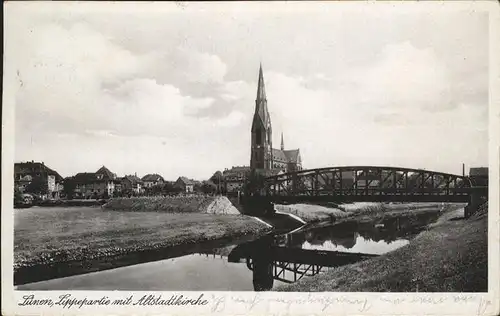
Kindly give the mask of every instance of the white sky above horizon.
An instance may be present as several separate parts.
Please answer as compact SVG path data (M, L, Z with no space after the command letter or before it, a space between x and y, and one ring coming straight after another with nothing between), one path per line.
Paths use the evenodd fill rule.
M128 4L110 6L53 3L50 10L41 10L39 4L6 13L6 61L15 65L18 86L15 98L15 161L43 161L63 176L95 171L103 165L119 175L157 173L170 180L183 176L204 180L217 171L237 165L249 165L251 120L255 106L259 63L262 62L273 131L273 146L279 148L282 131L287 149L300 148L304 168L352 165L384 165L426 169L461 174L463 162L468 167L488 166L488 14L480 11L438 10L394 11L389 5L367 10L353 6L348 10L326 10L312 4L300 12L288 9L295 5L272 5L273 10L249 10L246 6L186 4L181 8L173 4L141 5L140 10Z

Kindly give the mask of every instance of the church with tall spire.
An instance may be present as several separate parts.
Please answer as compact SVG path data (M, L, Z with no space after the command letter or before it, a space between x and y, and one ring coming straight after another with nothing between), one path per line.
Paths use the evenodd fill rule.
M267 98L265 90L264 76L261 63L259 69L259 73L257 91L257 95L255 103L255 110L251 128L251 147L250 168L253 170L264 170L272 173L297 171L302 169L302 163L299 149L285 150L283 134L281 132L281 144L280 149L273 148L272 143L272 126L267 104Z

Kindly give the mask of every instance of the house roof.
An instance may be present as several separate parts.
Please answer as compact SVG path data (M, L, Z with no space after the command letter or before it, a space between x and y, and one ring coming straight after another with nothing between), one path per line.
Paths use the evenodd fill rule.
M475 168L470 168L469 175L472 176L488 176L488 167L479 167Z
M186 185L194 185L195 183L195 181L187 178L187 177L182 176L180 177L179 177L177 181L181 181L182 182Z
M127 175L122 179L130 181L132 184L141 183L143 182L140 178L134 175Z
M72 179L77 183L90 183L98 181L97 176L96 178L96 173L80 172L82 173L78 173L69 179L73 178Z
M103 166L94 174L102 174L104 179L109 179L111 180L116 178L116 175L109 170L109 169L104 166Z
M234 167L231 167L233 168L224 171L223 173L224 177L231 176L241 176L249 172L250 172L251 168L248 166L238 166Z
M61 181L63 178L54 170L48 167L43 163L31 161L32 162L25 162L15 163L14 166L14 174L30 175L34 176L32 175L39 173L41 174L46 173L46 174L55 176L56 180L57 181Z
M158 174L148 174L143 177L142 178L143 181L155 181L164 180L163 177Z

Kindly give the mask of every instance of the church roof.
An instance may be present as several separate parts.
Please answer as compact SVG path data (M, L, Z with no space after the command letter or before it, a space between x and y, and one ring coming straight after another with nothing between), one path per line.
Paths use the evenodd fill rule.
M281 162L298 163L300 154L300 150L299 149L287 150L282 150L273 148L272 150L273 160L279 161Z
M286 157L287 157L289 162L297 163L299 161L300 151L299 149L295 149L291 150L285 150L283 151Z
M285 152L279 149L273 148L272 150L273 160L279 161L282 162L288 162L288 158L285 153Z

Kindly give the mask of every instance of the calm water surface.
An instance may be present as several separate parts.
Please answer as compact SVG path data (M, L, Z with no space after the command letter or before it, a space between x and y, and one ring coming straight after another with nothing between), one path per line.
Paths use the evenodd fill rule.
M200 253L193 253L180 257L81 275L21 285L16 288L22 290L178 290L249 291L274 290L283 285L332 269L345 263L345 256L355 261L366 259L363 255L380 255L408 244L410 239L432 222L436 220L438 215L434 214L415 217L390 219L383 222L359 223L353 222L301 230L291 233L266 237L250 243L234 244Z

